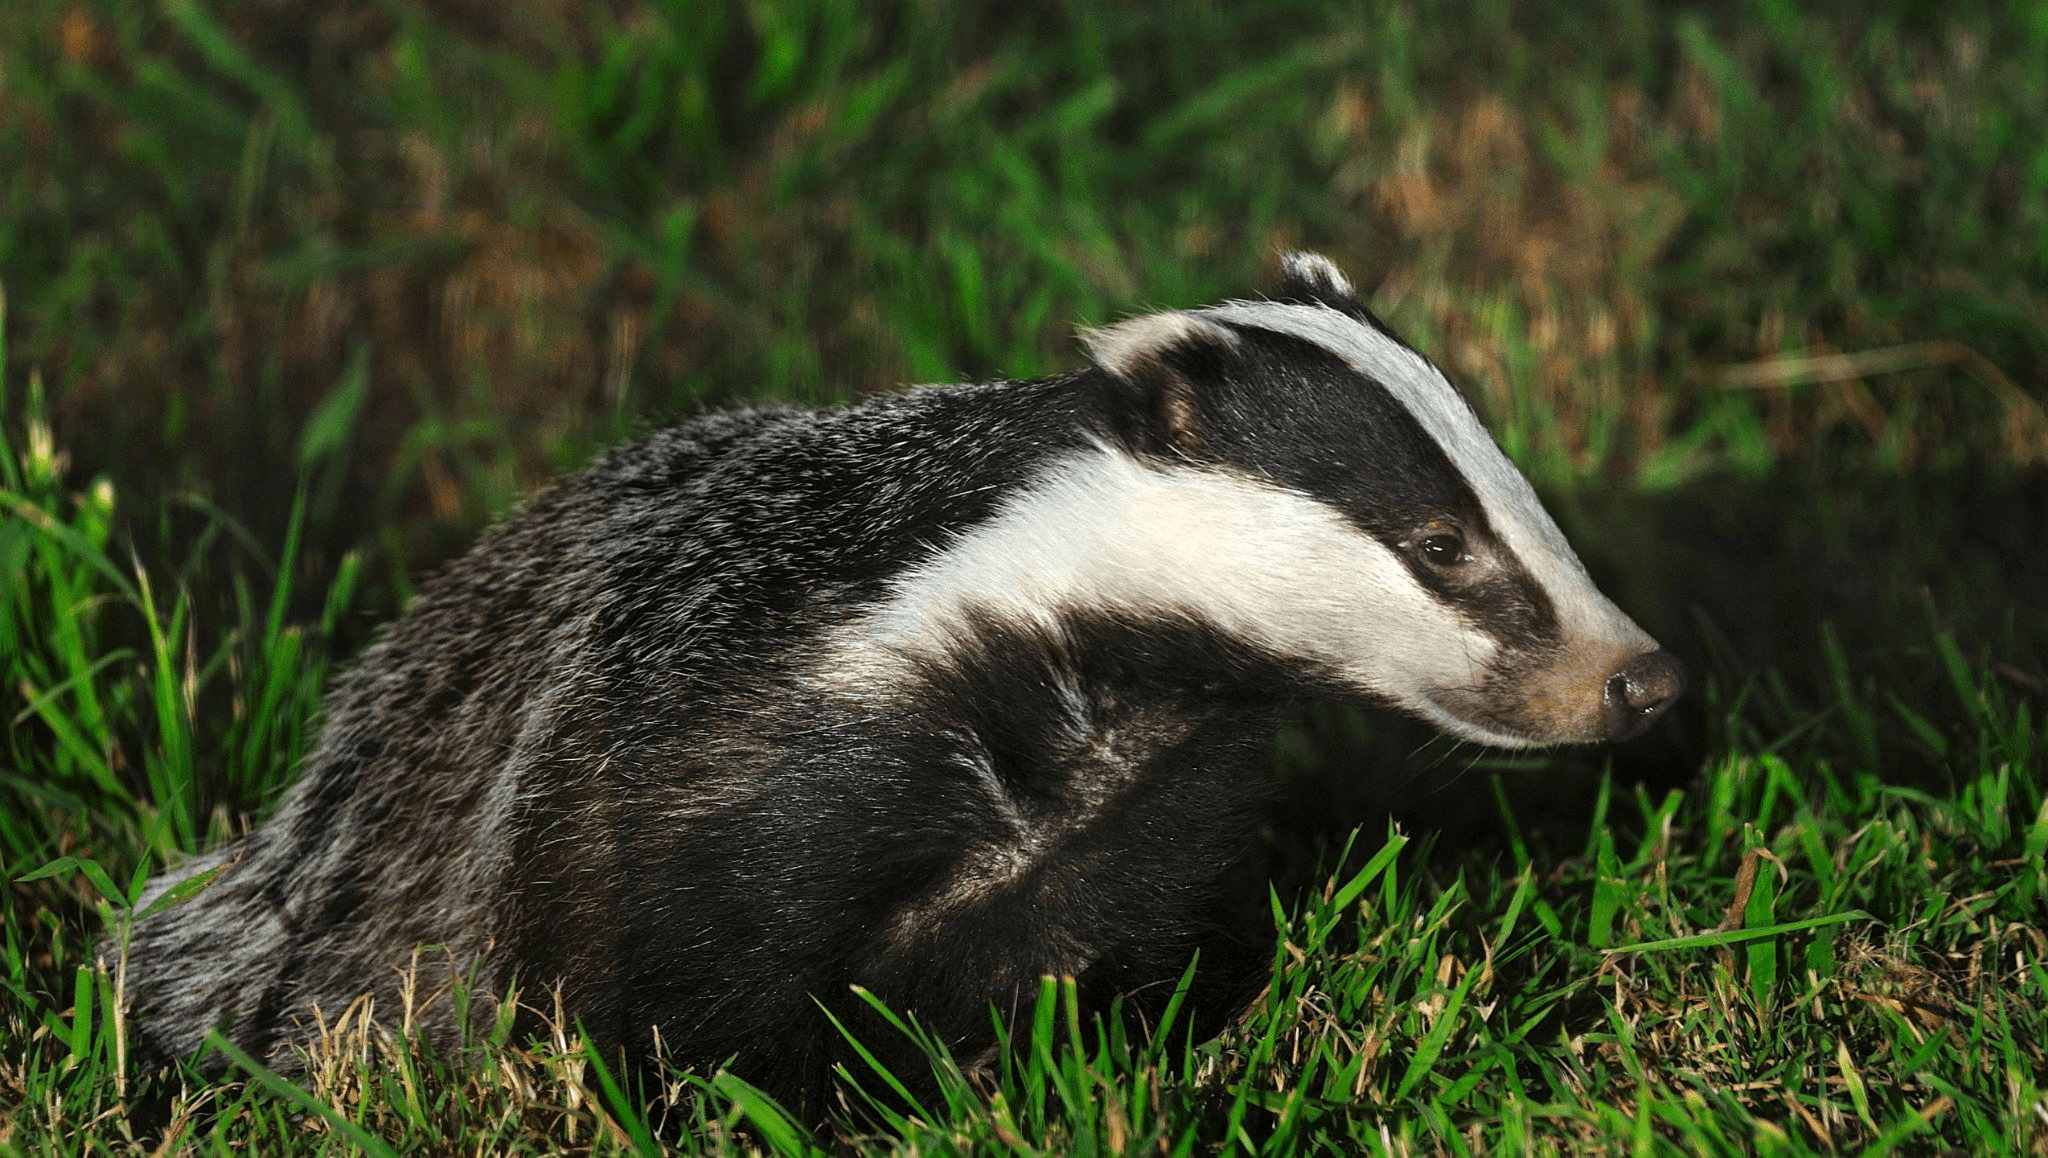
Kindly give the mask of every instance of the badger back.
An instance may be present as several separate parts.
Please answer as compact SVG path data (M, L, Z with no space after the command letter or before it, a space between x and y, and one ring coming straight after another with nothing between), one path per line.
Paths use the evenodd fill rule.
M1288 254L1281 283L1268 299L1148 315L1088 333L1098 391L1095 440L1062 456L988 518L906 573L857 635L907 652L954 651L992 617L1057 633L1087 614L1194 623L1308 672L1312 693L1394 706L1464 738L1506 747L1630 738L1645 729L1683 690L1683 668L1598 590L1540 501L1445 375L1366 309L1340 271L1320 256Z

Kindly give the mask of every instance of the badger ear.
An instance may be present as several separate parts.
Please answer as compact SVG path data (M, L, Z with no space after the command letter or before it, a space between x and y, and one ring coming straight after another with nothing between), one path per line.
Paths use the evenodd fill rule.
M1268 300L1301 304L1318 304L1337 310L1361 321L1373 321L1350 281L1334 263L1319 254L1302 251L1282 252L1280 263L1280 280L1267 294Z
M1270 301L1304 305L1318 305L1335 310L1366 324L1400 346L1413 351L1413 347L1364 304L1350 281L1333 262L1321 255L1303 251L1288 251L1281 255L1280 281L1267 295Z
M1224 325L1173 309L1165 314L1151 314L1095 330L1081 330L1081 341L1107 381L1108 419L1115 435L1135 451L1196 457L1202 448L1202 402L1196 384L1214 373L1214 363L1229 356L1237 344L1237 332Z
M1109 381L1110 420L1115 433L1136 451L1197 457L1202 446L1204 421L1197 383L1215 373L1217 360L1230 357L1238 339L1234 330L1187 312L1171 311L1140 317L1081 333L1093 362Z

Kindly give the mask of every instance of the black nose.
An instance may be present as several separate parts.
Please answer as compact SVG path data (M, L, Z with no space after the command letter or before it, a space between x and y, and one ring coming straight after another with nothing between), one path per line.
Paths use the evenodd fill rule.
M1636 657L1606 680L1603 693L1603 705L1610 738L1618 741L1640 736L1684 691L1686 684L1685 670L1680 661L1667 650L1660 649Z

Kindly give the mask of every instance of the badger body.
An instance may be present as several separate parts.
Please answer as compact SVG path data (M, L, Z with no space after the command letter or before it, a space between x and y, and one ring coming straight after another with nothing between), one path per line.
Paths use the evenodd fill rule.
M860 984L964 1051L990 1039L989 1009L1064 973L1096 993L1128 992L1180 974L1195 917L1255 829L1273 733L1305 701L1332 699L1401 709L1464 738L1509 747L1635 735L1681 691L1680 667L1595 589L1533 494L1436 367L1390 334L1324 259L1296 254L1268 298L1137 318L1089 334L1091 365L1047 380L919 389L840 410L765 407L701 417L619 450L547 490L436 578L331 693L320 739L274 817L241 841L157 881L154 892L218 867L197 896L139 921L127 941L127 981L147 1047L159 1058L193 1052L212 1027L288 1071L315 1025L369 993L387 1017L412 993L416 1025L452 1041L454 1004L429 997L459 973L479 999L560 988L562 1007L600 1042L709 1069L732 1058L743 1075L802 1097L816 1092L841 1044L825 1014Z

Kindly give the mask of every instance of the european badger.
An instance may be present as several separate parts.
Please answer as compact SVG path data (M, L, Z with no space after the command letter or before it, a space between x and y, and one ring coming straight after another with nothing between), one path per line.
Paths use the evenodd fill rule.
M128 947L129 985L152 1058L190 1053L216 1025L253 1054L292 1071L317 1009L330 1018L368 991L391 1017L409 962L471 971L477 996L552 988L597 1041L641 1054L657 1034L674 1061L709 1068L737 1055L737 1072L797 1096L817 1093L840 1043L817 1003L845 1010L849 984L863 985L960 1048L988 1045L991 1002L1009 1003L1047 974L1078 975L1094 992L1124 992L1179 975L1194 914L1250 838L1275 728L1307 699L1394 706L1471 741L1509 747L1635 737L1681 693L1682 666L1597 591L1537 498L1440 371L1390 332L1325 258L1294 253L1270 298L1140 317L1087 334L1092 366L1044 380L918 390L835 411L766 406L695 419L620 450L547 490L436 579L333 691L317 750L270 822L155 886L226 865L196 898L139 922ZM455 1014L445 998L415 1014L433 1036L452 1037Z

